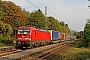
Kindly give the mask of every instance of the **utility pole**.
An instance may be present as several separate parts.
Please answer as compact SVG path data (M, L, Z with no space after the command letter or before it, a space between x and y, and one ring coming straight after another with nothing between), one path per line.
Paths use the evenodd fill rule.
M90 8L90 4L88 7ZM87 0L89 1L90 1L90 0Z
M48 30L47 21L47 6L45 6L45 30Z

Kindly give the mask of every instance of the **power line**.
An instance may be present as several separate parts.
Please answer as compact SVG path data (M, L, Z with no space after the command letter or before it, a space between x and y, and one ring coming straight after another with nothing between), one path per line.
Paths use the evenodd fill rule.
M40 2L41 1L37 0L41 5L46 6Z
M34 6L35 7L39 9L39 8L28 0L25 0Z
M59 17L53 12L52 11L48 6L48 9L53 15ZM45 7L45 5L40 2L41 1L37 0L41 5Z

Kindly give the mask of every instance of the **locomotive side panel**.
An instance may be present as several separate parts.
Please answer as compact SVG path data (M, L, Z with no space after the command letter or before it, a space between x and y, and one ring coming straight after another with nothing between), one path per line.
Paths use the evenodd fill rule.
M42 35L44 35L43 38L43 40L51 40L51 36L49 32L46 32Z
M39 41L50 40L51 37L49 32L45 31L37 30L33 30L31 33L32 41Z

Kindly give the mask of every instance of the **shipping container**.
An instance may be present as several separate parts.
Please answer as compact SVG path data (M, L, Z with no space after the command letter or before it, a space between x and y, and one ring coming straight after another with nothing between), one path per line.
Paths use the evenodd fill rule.
M47 30L51 33L51 40L59 40L59 32L51 30Z
M63 39L64 40L68 38L67 34L63 33L60 34L60 39Z
M69 41L70 39L71 41L71 34L69 34L67 36Z

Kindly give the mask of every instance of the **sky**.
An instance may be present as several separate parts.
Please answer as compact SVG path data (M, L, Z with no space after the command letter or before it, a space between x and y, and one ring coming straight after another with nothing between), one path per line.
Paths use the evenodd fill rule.
M47 6L47 16L51 16L55 17L58 21L63 21L70 26L68 27L72 29L71 30L81 31L84 30L84 29L86 22L87 19L90 19L90 10L88 6L90 5L90 1L86 0L27 0L29 1L25 0L3 0L6 1L10 1L14 2L14 3L22 8L22 9L25 8L26 10L31 12L35 10L38 10L38 8L41 9L42 12L45 13L45 6ZM34 6L28 2L34 3L32 4L36 5Z

